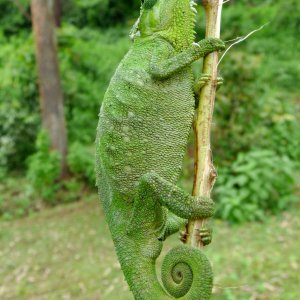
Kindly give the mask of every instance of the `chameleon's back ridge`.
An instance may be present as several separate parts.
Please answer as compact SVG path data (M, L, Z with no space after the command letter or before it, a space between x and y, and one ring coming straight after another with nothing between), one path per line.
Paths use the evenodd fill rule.
M225 48L223 42L217 39L203 40L194 44L195 7L191 0L146 0L142 6L140 16L132 31L133 44L117 69L106 92L100 111L96 143L96 163L97 183L105 214L124 275L136 300L178 299L193 300L205 300L210 298L213 279L212 272L209 262L201 251L184 245L174 248L167 254L162 267L162 280L164 288L160 284L156 274L156 259L161 253L163 241L186 224L187 220L213 216L214 206L212 199L191 196L176 185L180 173L195 109L194 80L190 64L211 52ZM209 240L208 231L202 231L201 235Z

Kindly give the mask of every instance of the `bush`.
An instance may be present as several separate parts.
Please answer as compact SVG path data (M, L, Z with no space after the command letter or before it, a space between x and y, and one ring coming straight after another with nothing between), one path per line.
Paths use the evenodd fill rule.
M20 33L21 30L27 31L31 31L30 12L30 1L28 0L9 1L5 0L0 0L0 15L1 23L0 32L2 31L4 35L8 37Z
M60 171L60 156L58 152L49 150L51 145L50 140L47 134L44 130L41 130L38 135L36 142L36 152L28 158L28 166L27 177L29 182L33 188L35 193L39 193L42 199L46 200L51 202L53 200L55 193L58 189L59 185L57 181Z
M88 181L91 186L95 186L96 179L95 178L95 159L94 148L88 148L77 142L75 142L70 146L68 155L67 159L69 168L71 172Z
M27 37L12 38L8 41L4 38L0 38L1 45L0 58L0 100L0 173L5 173L6 170L17 169L24 167L24 161L34 150L34 146L32 142L36 137L36 132L40 121L37 97L37 78L35 70L35 63L33 43L32 39Z
M59 42L59 54L61 75L64 93L64 103L68 130L69 140L89 144L93 143L98 119L99 108L109 81L118 63L129 47L129 38L124 34L125 38L120 38L122 31L117 29L104 33L88 29L79 30L71 26L66 26L60 29L58 38ZM15 169L22 170L24 166L24 160L34 152L34 145L31 141L36 139L40 121L40 113L38 97L37 75L36 70L34 49L32 36L20 36L8 39L0 36L2 44L0 52L0 100L0 176L4 176L9 171Z
M15 217L21 217L26 215L32 210L34 201L30 192L26 185L26 181L24 177L20 177L16 173L14 177L7 177L1 181L0 188L0 217L7 220L11 219Z
M99 110L105 92L108 84L119 62L125 54L129 46L129 39L124 33L125 37L120 38L120 31L115 29L105 33L100 33L94 30L88 29L79 30L71 26L64 26L59 34L60 54L60 61L61 73L63 84L65 107L68 124L69 140L86 144L90 144L94 142Z
M226 220L232 223L239 223L247 221L259 220L263 220L267 214L280 212L287 208L294 199L294 166L291 160L285 156L277 156L273 151L267 150L253 150L247 153L240 153L231 166L220 169L215 194L217 201L217 209L216 216Z
M300 136L300 124L298 120L300 117L300 108L297 104L297 96L292 87L290 88L282 79L280 83L274 85L273 81L277 80L278 76L275 73L272 80L270 74L278 69L277 66L267 63L266 60L259 56L236 51L226 58L222 71L222 75L225 79L225 85L221 88L216 101L215 120L216 125L213 129L213 133L216 147L214 152L218 163L229 164L232 162L239 152L247 152L254 147L258 148L271 149L279 156L286 155L295 161L300 161L300 147L297 146ZM282 73L292 77L286 70L292 70L288 65L284 67L281 65Z
M139 12L139 8L141 3L140 0L129 0L125 1L109 0L70 0L64 1L63 10L63 19L67 22L75 25L78 27L101 27L114 26L117 24L123 24L129 19L137 17Z

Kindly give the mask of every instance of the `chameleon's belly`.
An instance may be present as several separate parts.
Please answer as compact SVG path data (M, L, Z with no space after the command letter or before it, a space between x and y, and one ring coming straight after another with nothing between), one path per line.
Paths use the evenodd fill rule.
M105 97L100 113L97 143L97 154L100 158L102 176L106 177L111 190L119 192L131 199L141 176L150 171L154 171L171 182L176 182L181 171L183 157L185 152L189 133L194 113L194 100L189 69L163 82L152 80L148 74L141 70L129 70L124 74L118 71L112 80Z

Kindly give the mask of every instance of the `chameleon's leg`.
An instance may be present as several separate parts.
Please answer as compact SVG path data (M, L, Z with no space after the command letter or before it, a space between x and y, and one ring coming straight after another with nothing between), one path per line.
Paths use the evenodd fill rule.
M154 172L151 172L144 175L141 180L139 186L139 194L142 199L144 195L152 196L160 205L165 207L177 216L184 219L193 220L203 218L207 218L211 217L214 213L214 202L210 199L205 197L197 196L192 196L177 186L171 183L164 179Z
M179 231L180 229L181 228L186 225L188 221L177 216L170 212L168 212L167 218L166 222L165 227L161 235L158 239L163 241L168 237L173 234Z
M162 209L162 206L166 208L177 217L177 219L169 220L169 228L167 228L166 237L168 234L168 230L171 233L178 231L179 227L179 218L187 220L191 220L201 218L208 218L212 216L214 212L214 203L211 199L204 197L192 196L184 190L162 178L154 172L151 172L144 175L140 180L138 187L137 194L134 201L134 205L132 217L127 228L127 233L130 235L136 232L139 227L141 231L148 229L153 232L157 232L157 236L161 239L164 239L168 213L167 213L166 209Z
M160 254L162 249L162 242L158 240L161 236L167 222L167 208L178 217L188 219L192 219L200 217L208 217L212 215L214 210L214 206L213 201L207 198L193 197L175 185L169 182L153 172L146 174L140 179L134 203L134 207L132 217L128 224L127 237L132 246L132 253L136 253L135 259L130 262L128 259L130 255L123 258L125 262L122 267L129 283L131 289L135 295L136 299L150 300L158 299L163 300L179 298L182 299L202 299L208 300L211 294L213 279L210 263L202 252L195 248L184 245L180 245L169 252L163 261L162 270L162 280L165 288L172 297L166 295L164 291L160 286L157 279L155 261ZM175 280L179 277L179 281ZM145 296L138 296L142 294Z
M165 48L163 51L162 48L158 51L154 51L152 59L150 63L150 73L153 78L160 79L165 79L197 60L211 52L215 51L224 50L225 46L224 42L219 39L213 38L201 40L199 43L194 43L191 47L180 53L174 55L170 57L170 52Z

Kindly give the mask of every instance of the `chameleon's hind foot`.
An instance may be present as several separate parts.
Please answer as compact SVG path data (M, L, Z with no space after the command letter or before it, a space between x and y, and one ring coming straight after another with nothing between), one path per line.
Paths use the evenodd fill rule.
M203 244L205 246L211 243L212 239L212 229L209 227L203 227L198 230L198 233Z
M189 235L186 231L180 231L179 236L180 240L182 243L186 243Z
M212 241L212 229L209 227L204 227L198 230L197 229L199 237L204 246L205 246L211 243ZM186 243L187 240L189 235L185 231L181 231L180 234L180 238L181 242Z
M202 74L198 81L194 84L194 90L197 95L203 87L211 80L211 75L207 74ZM218 77L217 80L217 89L218 89L223 85L224 81L222 77Z

